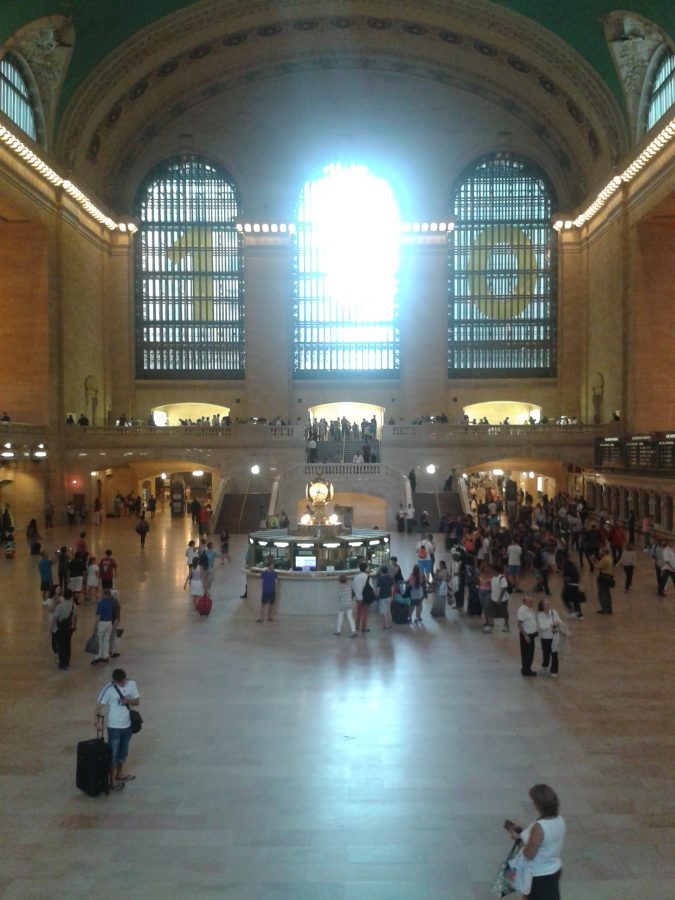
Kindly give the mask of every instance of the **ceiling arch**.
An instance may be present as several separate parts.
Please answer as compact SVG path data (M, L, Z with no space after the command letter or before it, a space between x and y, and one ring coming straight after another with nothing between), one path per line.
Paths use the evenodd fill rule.
M430 91L442 120L445 106L459 117L471 115L476 100L490 129L493 147L498 138L533 158L548 171L564 204L572 206L615 165L626 147L627 130L616 101L600 76L574 51L548 31L484 0L447 5L427 0L406 4L406 18L360 11L362 6L401 10L389 4L339 4L351 14L325 13L326 5L301 0L290 0L281 7L270 0L250 4L206 3L173 14L132 37L97 67L66 110L57 144L68 165L111 202L123 197L128 207L132 190L151 161L176 148L188 133L195 148L231 145L237 137L227 125L247 115L255 101L257 116L278 115L280 102L290 127L306 101L321 108L321 90L328 101L341 106L362 102L357 88L377 99L379 111L390 104L393 90L399 113L399 127L419 112L420 81L435 85ZM337 98L333 86L343 80L345 91ZM431 120L424 131L434 141ZM236 169L236 161L224 160L229 169ZM324 104L325 118L330 119L330 108Z

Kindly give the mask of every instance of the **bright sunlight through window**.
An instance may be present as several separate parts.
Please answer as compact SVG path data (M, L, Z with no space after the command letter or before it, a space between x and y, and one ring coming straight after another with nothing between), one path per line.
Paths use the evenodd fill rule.
M359 371L365 373L394 374L399 366L399 337L397 321L397 303L400 223L398 210L391 186L361 164L326 166L321 178L305 184L300 198L296 244L296 294L294 300L294 369L297 376Z

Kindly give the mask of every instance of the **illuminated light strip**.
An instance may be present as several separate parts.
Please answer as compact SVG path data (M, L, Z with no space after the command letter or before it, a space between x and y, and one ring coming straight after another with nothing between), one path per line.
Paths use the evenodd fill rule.
M9 130L4 126L0 124L0 139L5 145L30 166L49 183L64 190L94 219L112 231L118 229L122 232L134 233L139 229L134 222L117 223L103 212L75 185L69 180L63 178Z
M294 223L269 224L265 223L236 223L236 230L241 233L248 234L270 234L295 234L298 226ZM405 234L416 233L451 233L455 227L454 222L416 222L414 223L401 223L401 232Z
M649 161L666 147L675 135L675 117L668 123L645 148L635 160L619 175L615 175L599 193L591 205L583 212L573 220L556 220L553 225L555 230L559 231L563 228L568 229L573 226L580 227L593 218L622 184L628 184L642 169Z

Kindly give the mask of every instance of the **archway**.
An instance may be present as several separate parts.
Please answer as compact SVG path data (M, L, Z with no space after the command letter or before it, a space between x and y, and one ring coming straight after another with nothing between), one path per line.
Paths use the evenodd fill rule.
M186 421L196 422L207 419L212 423L214 415L222 422L230 413L230 407L210 403L192 402L176 402L153 407L152 414L153 421L156 426L177 426Z
M378 437L381 433L381 428L384 423L385 408L374 404L348 401L336 401L329 403L323 403L309 408L308 412L313 422L325 419L329 422L333 420L339 420L344 416L348 421L360 423L364 419L369 422L374 415L377 421Z
M464 414L472 421L479 422L483 419L487 419L489 424L503 424L507 418L509 423L513 425L526 424L531 416L535 422L540 422L541 414L541 407L535 404L520 401L502 400L495 400L477 403L464 407Z

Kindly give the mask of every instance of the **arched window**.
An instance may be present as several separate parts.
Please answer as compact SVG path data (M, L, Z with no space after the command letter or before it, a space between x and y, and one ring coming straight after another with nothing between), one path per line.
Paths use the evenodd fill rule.
M543 173L526 160L506 154L495 154L481 159L469 166L459 178L454 191L451 212L455 221L455 230L449 236L449 302L448 371L450 377L519 377L554 376L556 372L556 270L551 222L552 196Z
M9 52L0 61L0 110L33 140L37 140L36 119L30 90L15 58Z
M397 303L400 229L399 214L391 186L360 164L326 166L321 177L305 184L300 197L294 255L295 292L293 306L293 373L295 378L363 374L382 377L398 375L399 366L399 335Z
M147 176L138 193L135 210L140 226L136 242L136 349L138 378L204 379L244 378L244 325L241 244L235 221L239 208L236 188L228 174L211 162L196 156L181 156L162 163Z
M654 124L670 109L675 101L675 54L669 51L666 52L657 68L651 88L648 106L647 121L647 130L651 129Z

